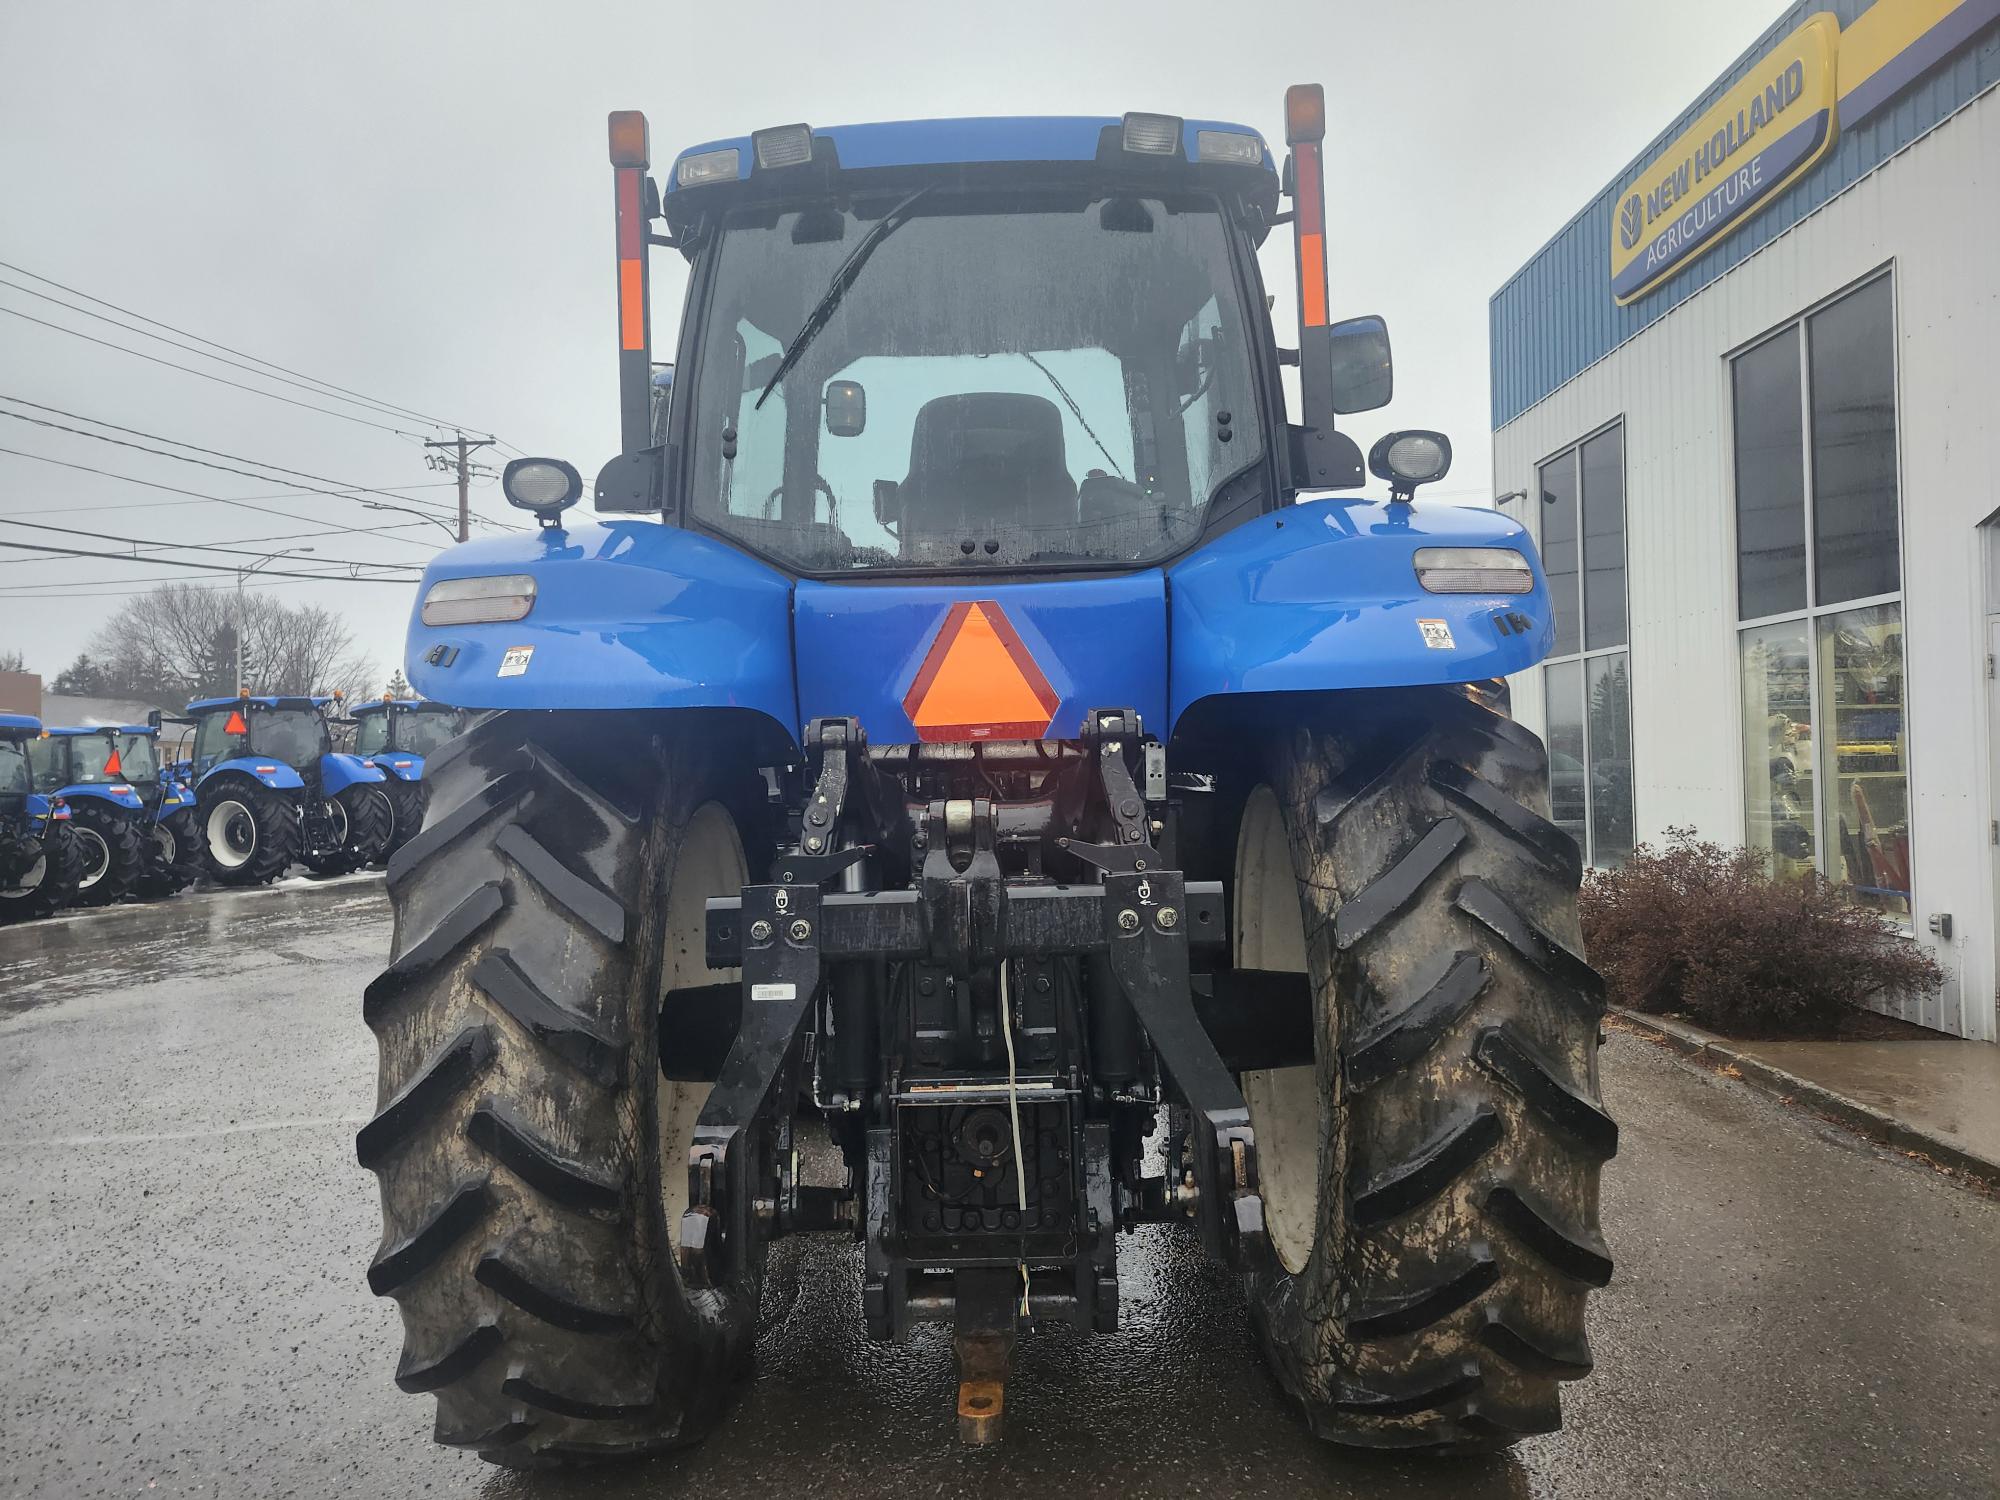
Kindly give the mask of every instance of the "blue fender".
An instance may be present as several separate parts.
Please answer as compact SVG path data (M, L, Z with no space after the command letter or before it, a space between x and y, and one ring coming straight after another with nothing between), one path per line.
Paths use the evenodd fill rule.
M1356 498L1305 502L1238 526L1168 569L1171 618L1170 712L1175 722L1199 701L1218 695L1473 682L1524 670L1546 656L1553 643L1552 602L1532 543L1522 526L1492 510L1443 506L1414 507ZM1535 587L1524 595L1432 594L1418 586L1413 553L1425 546L1513 547L1530 559Z
M331 797L355 784L385 781L384 773L376 766L358 756L342 753L330 753L320 757L320 785L323 796Z
M155 814L156 821L161 821L180 811L194 807L196 800L192 792L184 788L177 781L163 784L159 805Z
M64 787L56 794L71 803L83 797L105 802L127 811L145 812L144 800L129 786L121 783L79 784Z
M240 757L219 762L209 768L201 777L197 785L197 791L219 777L226 775L245 776L275 790L303 790L304 781L297 771L285 763L258 759L254 757Z
M371 763L384 773L387 779L419 783L423 777L424 757L416 753L391 751L371 758Z
M30 793L26 798L25 813L30 823L38 826L49 821L67 821L71 816L67 805L58 798L43 794Z
M405 671L421 695L467 709L614 709L740 707L763 713L790 734L797 720L791 645L791 582L786 576L736 549L695 533L649 521L622 521L485 539L451 548L427 566L408 634ZM441 579L523 573L536 579L537 595L528 617L511 623L428 626L421 621L422 597Z

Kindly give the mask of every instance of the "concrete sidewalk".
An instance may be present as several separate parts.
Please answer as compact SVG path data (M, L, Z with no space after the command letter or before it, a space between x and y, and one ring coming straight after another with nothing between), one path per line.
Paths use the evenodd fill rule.
M1679 1020L1616 1009L1614 1018L1685 1056L1743 1078L1746 1082L1895 1149L1918 1152L1942 1166L2000 1188L2000 1046L1956 1039L1917 1040L1745 1041L1726 1038Z

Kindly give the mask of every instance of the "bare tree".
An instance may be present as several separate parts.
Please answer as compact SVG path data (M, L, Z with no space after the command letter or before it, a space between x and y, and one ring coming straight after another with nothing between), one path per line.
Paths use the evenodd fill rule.
M107 690L144 696L225 696L235 691L238 655L238 603L235 591L169 584L136 597L121 608L95 635L90 648ZM242 660L245 687L253 692L297 694L342 691L351 695L365 690L374 675L340 616L320 606L289 606L264 594L253 594L242 600Z

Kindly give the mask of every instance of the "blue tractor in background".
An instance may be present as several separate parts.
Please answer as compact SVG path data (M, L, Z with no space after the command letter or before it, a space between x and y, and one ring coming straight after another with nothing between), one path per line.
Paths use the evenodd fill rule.
M210 878L223 885L266 885L298 862L319 876L349 873L378 857L390 834L390 813L381 792L383 772L356 756L331 751L330 712L340 700L331 696L248 695L200 700L187 705L196 730L191 765L199 826Z
M377 861L385 860L421 829L428 797L423 773L426 759L462 731L465 715L455 707L420 699L385 698L363 702L350 710L356 727L352 752L381 771L385 779L378 791L390 815L390 832Z
M1027 1326L1117 1327L1120 1231L1166 1223L1243 1276L1255 1331L1277 1380L1326 1439L1376 1449L1488 1450L1559 1425L1559 1385L1589 1370L1584 1298L1609 1278L1597 1183L1617 1134L1598 1097L1599 981L1580 954L1577 845L1551 822L1545 747L1508 717L1502 680L1549 651L1552 602L1528 535L1494 510L1413 504L1450 463L1442 434L1387 432L1365 460L1388 497L1360 498L1365 462L1343 419L1387 403L1393 375L1382 321L1329 318L1320 89L1288 93L1284 170L1253 128L1152 114L776 128L683 151L654 183L644 117L612 115L622 450L597 476L594 522L568 516L584 485L566 461L516 459L502 484L539 530L456 546L428 566L410 628L405 669L420 694L488 713L427 761L428 821L389 863L394 953L363 1001L380 1049L379 1104L356 1149L379 1178L386 1229L368 1281L401 1305L400 1387L436 1396L438 1439L517 1467L626 1455L692 1441L711 1428L751 1351L768 1245L784 1235L831 1232L859 1241L866 1330L891 1342L926 1320L954 1327L962 1440L999 1436L1011 1348ZM688 262L672 401L654 404L647 256L662 244ZM1257 250L1284 223L1300 310L1294 348L1273 327Z
M70 810L62 799L37 792L29 748L42 734L41 721L31 716L0 713L0 923L46 916L71 903L81 874L81 856L72 833Z
M65 801L71 811L71 831L82 863L73 903L85 906L111 905L136 892L155 857L154 812L142 794L138 779L157 787L158 777L147 731L105 727L50 727L28 745L36 792ZM128 746L137 778L126 767Z
M192 886L204 871L203 839L193 791L181 769L167 763L162 754L162 718L156 710L146 726L124 726L118 731L122 772L145 804L151 816L145 859L135 892L148 899L170 896Z

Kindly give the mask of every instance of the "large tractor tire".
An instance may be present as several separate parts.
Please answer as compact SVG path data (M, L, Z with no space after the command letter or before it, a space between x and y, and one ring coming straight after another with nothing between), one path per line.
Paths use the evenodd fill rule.
M78 906L103 906L115 904L134 891L147 864L146 839L139 815L94 798L79 798L71 801L71 831L80 855L80 871L74 902Z
M201 822L194 808L185 808L153 823L148 831L147 861L137 886L137 893L149 900L173 895L191 886L202 872L204 853Z
M1371 1448L1495 1449L1560 1426L1559 1384L1590 1370L1584 1300L1613 1270L1598 1223L1599 1166L1615 1152L1616 1127L1600 1105L1597 1060L1602 984L1580 956L1577 846L1548 820L1548 758L1539 739L1492 709L1478 691L1439 688L1345 695L1338 716L1284 736L1242 810L1235 881L1235 961L1239 967L1307 972L1314 1003L1316 1065L1245 1074L1272 1250L1250 1281L1253 1322L1277 1377L1323 1438Z
M281 876L299 857L301 829L297 807L290 796L244 778L230 777L201 791L197 809L208 874L218 884L234 886L266 885Z
M0 889L0 923L44 918L72 903L82 870L82 858L68 821L51 822L37 840L27 867Z
M366 990L363 1015L380 1043L379 1112L357 1135L358 1159L379 1176L386 1229L368 1283L400 1304L406 1337L396 1383L437 1397L436 1439L509 1467L536 1467L649 1452L697 1440L716 1420L751 1351L761 1276L760 1256L746 1253L721 1289L689 1291L672 1251L686 1198L688 1149L707 1087L662 1079L658 1001L664 989L713 981L704 964L704 900L744 883L744 851L725 797L724 761L687 730L661 730L644 718L600 714L496 716L432 757L433 817L391 861L386 882L395 914L394 961Z
M378 783L357 783L345 788L326 802L327 818L333 834L332 847L325 850L306 848L300 852L300 861L317 876L338 876L358 870L375 860L387 844L392 831L392 811Z
M429 798L428 782L393 780L385 784L382 790L392 810L392 828L387 846L376 862L384 863L420 831L423 825Z

